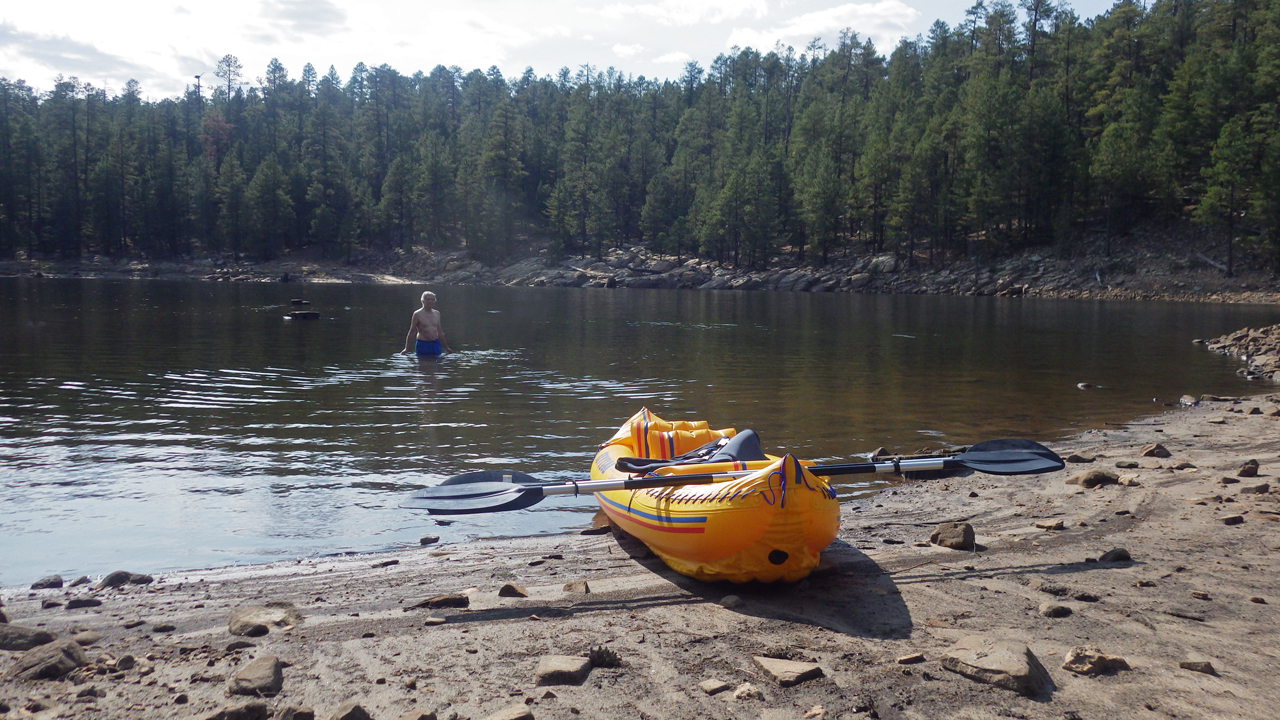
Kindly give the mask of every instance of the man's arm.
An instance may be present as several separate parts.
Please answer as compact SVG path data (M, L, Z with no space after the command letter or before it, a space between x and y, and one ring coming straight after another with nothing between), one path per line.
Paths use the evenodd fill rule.
M442 347L445 352L452 352L448 345L443 328L439 311L436 311L436 325L437 335Z
M410 352L410 346L415 340L418 327L418 314L415 312L412 319L410 328L406 337L405 345L402 353L406 354Z

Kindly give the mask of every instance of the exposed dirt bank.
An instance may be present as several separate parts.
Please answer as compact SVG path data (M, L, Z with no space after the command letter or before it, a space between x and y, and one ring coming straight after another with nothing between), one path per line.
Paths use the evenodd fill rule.
M765 269L754 270L722 266L707 260L657 255L639 247L612 250L602 258L578 257L552 261L544 251L495 265L484 264L462 251L433 252L422 248L384 253L360 252L348 262L329 260L310 254L257 263L234 263L228 258L198 258L183 262L114 261L101 256L74 263L24 260L0 262L0 276L202 279L212 281L394 283L433 285L490 285L763 290L810 292L989 295L1032 297L1268 303L1280 303L1280 278L1262 268L1258 258L1240 258L1235 277L1225 278L1223 250L1207 242L1203 233L1182 228L1153 228L1116 241L1113 252L1102 240L1067 248L1037 250L987 261L968 259L936 268L889 255L836 258L821 269L799 264L789 257L778 258Z
M377 720L402 717L667 718L1272 718L1280 698L1280 534L1280 395L1202 402L1114 430L1092 431L1054 448L1072 461L1064 471L1030 478L970 475L903 484L844 510L840 535L814 576L791 586L706 585L671 573L625 536L585 535L486 541L381 554L171 574L114 589L8 589L1 596L10 623L70 637L83 630L84 664L54 680L0 679L0 716L136 718L307 716L287 709L305 706L327 719L353 700ZM1010 672L1024 647L1046 671L1029 696L957 674L963 645L1003 639ZM303 619L283 617L264 635L245 637L228 633L233 610L270 601L292 603ZM586 671L582 684L538 686L539 666L548 656L586 657L601 645L617 655L618 667L597 653L597 666L568 660L559 677ZM977 532L973 551L948 550L926 542L941 521L968 521ZM1110 657L1096 675L1062 669L1069 652L1090 645ZM254 699L228 693L254 680L273 690L279 691L242 711L226 711ZM1095 488L1065 481L1090 468L1114 474ZM795 661L793 676L767 669L770 657ZM23 654L0 651L0 674L9 670ZM1132 560L1099 561L1115 548L1124 548ZM69 610L73 599L102 604ZM242 673L251 665L264 672L256 680Z

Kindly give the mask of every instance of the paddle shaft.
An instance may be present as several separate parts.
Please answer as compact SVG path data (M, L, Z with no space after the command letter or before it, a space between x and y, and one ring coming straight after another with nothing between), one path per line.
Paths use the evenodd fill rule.
M728 472L679 475L664 475L612 480L598 480L570 483L521 486L520 492L541 492L542 496L586 493L619 490L630 490L683 485L706 484L753 474L760 470L743 470ZM812 474L822 476L937 470L945 469L953 458L922 458L918 459L876 463L872 462L805 467ZM956 462L951 467L964 467L963 462Z

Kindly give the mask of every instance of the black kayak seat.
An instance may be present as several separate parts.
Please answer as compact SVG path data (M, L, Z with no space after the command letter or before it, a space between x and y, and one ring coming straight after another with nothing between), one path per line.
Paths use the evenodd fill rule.
M761 448L759 438L753 430L745 429L730 438L722 438L702 446L681 456L669 460L649 458L619 458L615 464L615 469L621 472L632 473L647 473L662 467L677 465L704 464L710 463L759 461L768 459Z

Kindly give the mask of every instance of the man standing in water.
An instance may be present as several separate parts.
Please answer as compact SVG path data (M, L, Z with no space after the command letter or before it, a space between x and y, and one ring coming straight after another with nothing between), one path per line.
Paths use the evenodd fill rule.
M416 340L415 351L418 356L437 356L445 352L452 352L448 346L442 326L439 311L435 309L436 295L428 290L421 295L422 308L414 312L403 352L406 354L410 352L409 345Z

